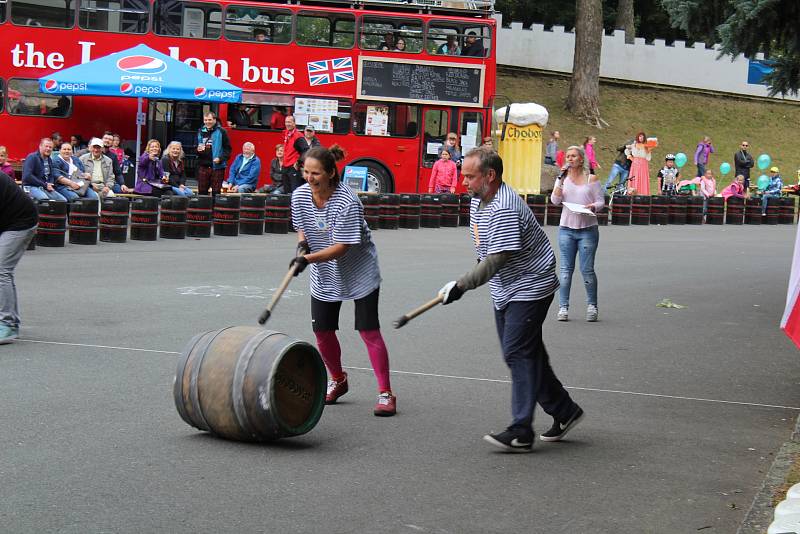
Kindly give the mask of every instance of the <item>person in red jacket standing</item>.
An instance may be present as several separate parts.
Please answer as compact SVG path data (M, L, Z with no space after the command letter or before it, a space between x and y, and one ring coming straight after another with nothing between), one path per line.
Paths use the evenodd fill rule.
M282 167L284 178L284 192L289 195L298 187L303 184L300 175L298 162L300 154L295 147L295 141L304 136L296 127L295 119L292 115L288 115L285 120L286 129L284 133L284 139L283 143L284 147L283 167Z

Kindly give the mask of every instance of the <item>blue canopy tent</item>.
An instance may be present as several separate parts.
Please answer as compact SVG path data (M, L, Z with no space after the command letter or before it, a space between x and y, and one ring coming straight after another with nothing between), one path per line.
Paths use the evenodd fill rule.
M144 123L141 99L151 97L161 99L203 102L218 102L235 103L241 101L242 90L235 86L144 45L138 45L127 50L115 53L47 75L39 79L40 90L47 94L81 96L109 96L134 97L138 98L136 154L138 158L141 142L141 127Z

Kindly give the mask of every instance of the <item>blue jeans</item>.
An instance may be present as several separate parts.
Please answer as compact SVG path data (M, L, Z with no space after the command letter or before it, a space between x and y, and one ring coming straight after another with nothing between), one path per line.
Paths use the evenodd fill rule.
M25 230L15 231L7 231L0 233L0 324L17 329L20 323L17 301L17 295L14 277L14 271L28 244L36 232L36 226Z
M594 225L583 229L573 229L565 227L559 227L558 241L560 250L560 280L559 299L561 307L569 307L569 302L572 276L574 271L576 254L579 254L580 264L580 269L586 289L587 297L587 305L597 305L597 279L594 269L594 261L599 239L598 225Z
M244 184L242 185L238 185L237 188L237 192L240 193L252 193L255 189L255 185L253 184Z
M629 170L625 168L618 163L615 162L612 166L607 180L604 185L604 189L610 187L615 178L619 177L619 184L623 184L628 178Z
M697 176L701 177L705 175L707 163L702 163L698 162L697 165Z
M574 412L576 405L551 368L548 355L542 339L542 325L554 296L550 295L542 300L511 302L502 310L495 310L495 321L502 348L504 360L511 372L512 390L511 408L512 416L512 427L532 432L534 410L537 402L545 412L559 421L565 421Z
M66 201L67 199L56 190L52 191L48 191L41 187L29 186L28 194L35 200L47 200L47 199L59 201Z
M762 207L761 211L762 215L766 214L767 206L769 197L770 198L776 198L781 196L780 194L770 193L764 193L762 196Z
M79 194L67 186L63 185L57 185L55 189L70 202L77 199L82 197ZM85 192L83 197L89 199L99 199L97 194L90 186Z
M176 196L182 196L189 197L193 196L193 192L190 188L186 187L182 190L178 187L173 186L171 189Z

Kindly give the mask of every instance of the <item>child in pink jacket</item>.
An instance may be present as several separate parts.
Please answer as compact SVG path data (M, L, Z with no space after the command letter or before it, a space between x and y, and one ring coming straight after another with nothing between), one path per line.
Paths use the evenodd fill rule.
M446 148L442 148L440 152L440 159L434 164L428 188L428 193L454 193L457 185L457 177L458 173L456 164L450 158L450 154Z

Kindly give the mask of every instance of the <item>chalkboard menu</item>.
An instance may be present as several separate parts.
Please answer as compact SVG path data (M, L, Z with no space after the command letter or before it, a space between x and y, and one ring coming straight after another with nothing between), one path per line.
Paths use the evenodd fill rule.
M484 65L456 65L452 63L405 60L388 60L381 58L359 56L358 89L358 99L450 105L473 107L483 107Z

